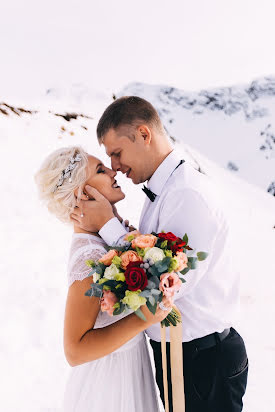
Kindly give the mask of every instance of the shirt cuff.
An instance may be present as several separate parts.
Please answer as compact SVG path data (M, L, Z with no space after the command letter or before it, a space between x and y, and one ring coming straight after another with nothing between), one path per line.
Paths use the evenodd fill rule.
M100 229L99 234L102 239L110 246L114 246L118 244L119 243L123 242L123 237L128 233L127 231L119 221L116 217L115 217L111 219Z

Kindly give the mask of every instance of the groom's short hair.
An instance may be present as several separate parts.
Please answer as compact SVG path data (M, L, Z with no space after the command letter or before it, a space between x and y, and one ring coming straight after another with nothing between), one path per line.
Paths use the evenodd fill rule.
M127 125L131 126L140 123L144 123L150 126L155 126L162 134L164 131L160 118L155 108L146 100L136 96L124 96L119 98L107 107L100 119L97 128L97 138L101 144L105 134L111 129L116 129L121 126Z

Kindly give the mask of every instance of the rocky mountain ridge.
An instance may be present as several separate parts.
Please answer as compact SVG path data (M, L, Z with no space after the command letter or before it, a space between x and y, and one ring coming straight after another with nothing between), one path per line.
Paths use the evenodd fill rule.
M118 95L137 95L150 101L157 109L169 135L176 141L186 143L222 166L230 170L251 183L259 186L275 196L275 77L270 76L255 80L247 85L241 86L225 87L194 92L187 92L171 87L159 85L149 85L141 83L131 83L122 90Z

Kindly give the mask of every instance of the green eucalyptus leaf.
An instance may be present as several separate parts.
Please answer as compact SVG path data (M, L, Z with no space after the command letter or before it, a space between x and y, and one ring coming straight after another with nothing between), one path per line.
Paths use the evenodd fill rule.
M206 259L208 255L208 253L204 252L198 252L197 255L199 261L202 261Z
M187 273L189 273L187 272L191 269L188 267L187 267L181 271L179 272L183 275L185 275Z
M90 289L85 292L85 296L93 296L93 291L94 290Z
M105 248L107 251L111 250L115 250L123 252L128 250L131 249L131 243L128 243L123 246L105 246Z
M159 272L156 266L154 265L152 265L148 270L149 273L153 276L158 276L159 274Z
M188 264L187 262L188 268L190 268L192 270L196 269L197 263L196 265L197 259L197 257L188 257Z
M149 298L150 295L151 297L151 290L146 289L144 290L138 294L140 295L138 296L142 297Z
M158 297L157 301L160 303L161 302L163 297L163 293L162 293L158 295Z
M91 272L89 272L88 276L92 276L96 271L94 268Z
M150 295L148 299L151 305L154 306L156 302L154 297L151 295L151 297Z
M148 281L147 288L150 290L155 288L156 286L156 284L152 279L151 277Z
M156 288L158 289L160 281L158 276L152 276L148 281L148 283L147 288L150 289L156 289Z
M102 296L103 286L104 285L95 284L91 284L91 288L85 292L85 296L89 296L100 297Z
M156 262L154 266L156 267L160 275L161 274L167 272L171 261L171 257L166 257L160 261Z
M106 267L103 263L99 262L94 268L96 273L97 273L101 276L103 275Z
M146 318L143 313L140 309L140 308L138 309L134 312L138 317L144 321L146 321Z
M186 246L188 243L188 237L186 233L185 234L182 239L185 243L186 241Z
M153 315L155 315L157 307L157 303L156 301L154 305L151 305L150 301L147 301L146 304L148 308Z
M161 294L161 291L157 289L152 289L151 292L153 295L157 295Z

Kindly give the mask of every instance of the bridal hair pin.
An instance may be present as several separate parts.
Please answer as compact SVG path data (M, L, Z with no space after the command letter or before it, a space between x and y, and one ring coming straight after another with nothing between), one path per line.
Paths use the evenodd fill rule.
M58 187L62 186L63 183L66 178L70 178L69 179L70 184L72 182L71 175L72 171L74 170L77 165L77 162L79 162L83 159L82 158L79 153L74 156L76 157L72 157L71 156L69 165L63 170L57 184L55 186L53 190L53 194L58 188Z

